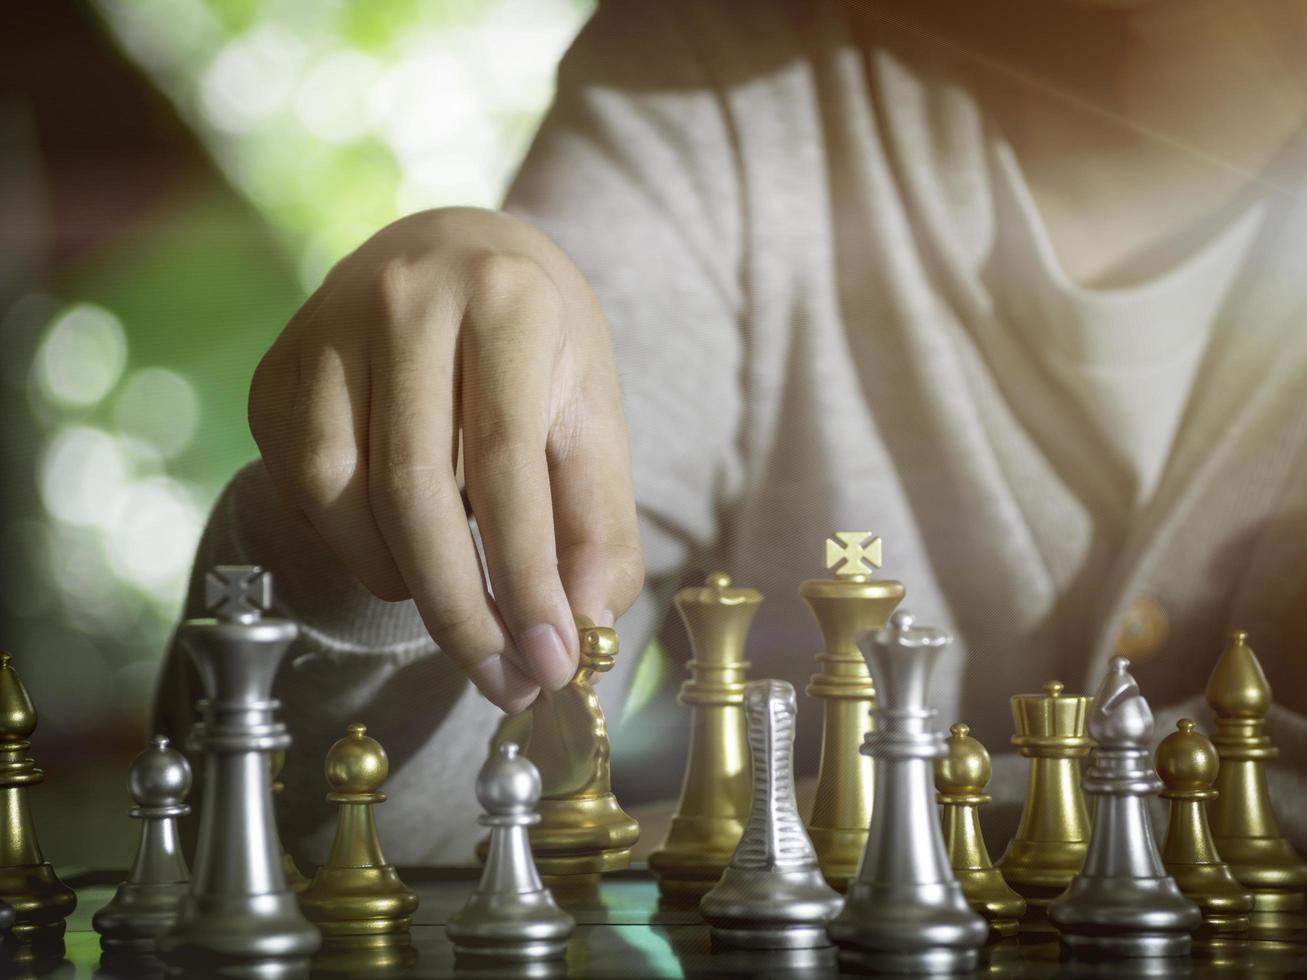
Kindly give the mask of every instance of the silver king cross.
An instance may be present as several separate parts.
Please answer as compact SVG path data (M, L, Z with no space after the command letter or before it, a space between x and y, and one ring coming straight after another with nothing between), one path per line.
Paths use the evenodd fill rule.
M252 622L258 620L264 612L270 611L272 604L272 578L270 573L258 566L218 565L207 571L205 579L205 606L210 615L219 620L230 622Z

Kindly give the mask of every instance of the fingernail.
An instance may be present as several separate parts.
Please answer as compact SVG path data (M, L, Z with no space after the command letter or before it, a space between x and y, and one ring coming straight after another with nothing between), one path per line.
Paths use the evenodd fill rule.
M495 654L466 669L467 675L487 699L508 713L516 713L530 704L538 693L538 685L499 654Z
M568 653L555 627L549 624L540 624L525 631L521 636L520 648L527 661L529 668L542 687L551 690L558 690L569 682L576 671L576 664Z

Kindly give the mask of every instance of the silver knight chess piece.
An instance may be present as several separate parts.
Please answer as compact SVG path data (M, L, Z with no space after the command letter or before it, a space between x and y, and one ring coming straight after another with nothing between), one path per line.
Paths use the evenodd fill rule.
M274 718L278 702L269 697L276 671L298 630L292 621L263 617L272 600L270 575L255 566L216 566L206 576L206 605L214 618L188 620L179 627L179 638L199 671L206 701L197 734L204 756L204 790L191 888L180 903L176 924L158 938L158 950L168 962L182 968L193 966L218 975L294 976L307 973L308 957L320 946L320 935L304 916L284 877L271 796L270 755L291 744L285 726Z
M1191 948L1191 932L1201 924L1200 909L1183 895L1164 867L1152 831L1145 800L1161 790L1161 783L1153 771L1149 745L1153 729L1153 713L1130 672L1128 658L1113 657L1107 674L1094 697L1087 721L1087 735L1097 743L1082 783L1083 791L1094 800L1092 829L1083 869L1048 909L1049 918L1061 933L1062 946L1073 956L1112 957L1164 957L1188 955Z
M747 683L744 694L748 742L752 759L752 804L742 837L720 881L700 900L700 912L712 928L713 943L744 948L785 949L830 946L825 927L844 899L825 881L796 804L793 773L793 750L797 704L794 688L788 682L769 679Z
M916 626L910 614L898 612L886 628L871 634L860 643L878 693L872 731L865 736L861 751L873 759L875 800L866 848L858 874L850 884L844 909L831 922L827 931L840 948L840 960L852 968L886 973L963 972L975 969L989 929L985 920L970 908L945 851L935 800L933 760L946 753L943 735L932 727L935 711L926 705L931 671L950 638L943 630Z

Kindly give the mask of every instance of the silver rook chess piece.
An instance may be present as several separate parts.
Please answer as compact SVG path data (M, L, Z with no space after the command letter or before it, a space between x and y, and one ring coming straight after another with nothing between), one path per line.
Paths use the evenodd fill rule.
M1096 743L1081 787L1093 800L1093 824L1084 866L1063 894L1050 903L1047 915L1060 932L1064 949L1074 956L1109 957L1151 957L1186 956L1191 950L1191 932L1201 924L1199 907L1184 897L1172 877L1165 871L1154 839L1145 800L1162 788L1153 770L1148 746L1153 730L1153 715L1129 670L1129 659L1120 656L1112 658L1108 673L1094 697L1087 721L1088 734Z
M458 956L475 960L538 961L564 957L575 923L571 916L560 909L541 881L531 851L527 828L541 820L536 811L542 792L541 778L535 765L521 753L518 744L508 741L493 752L478 776L475 793L486 812L478 821L490 829L487 854L480 882L463 909L449 921L446 930Z
M185 801L193 777L187 759L169 744L168 738L157 735L148 747L135 758L128 771L128 788L135 804L129 815L141 821L141 836L132 869L109 903L93 914L92 925L100 935L102 949L135 952L153 951L156 937L175 922L180 901L189 888L189 872L179 841L177 819L191 812Z
M263 617L272 600L270 575L258 567L217 566L206 576L206 605L214 618L184 621L177 634L199 671L207 701L198 733L204 757L204 789L193 877L173 927L158 938L158 950L168 962L184 967L194 964L211 974L291 976L307 972L307 959L320 945L320 935L304 916L284 877L271 800L270 754L291 744L285 728L273 715L279 703L269 696L276 671L298 628L291 621Z
M752 804L742 837L720 881L700 901L701 914L711 926L714 943L742 948L797 949L831 945L825 927L844 899L824 881L815 851L796 806L793 773L793 749L797 706L794 688L788 682L768 679L747 683L744 694L748 742L752 759Z
M840 959L851 967L874 972L960 972L974 969L989 931L986 921L970 908L947 856L936 810L932 761L946 752L943 736L931 726L935 711L926 705L930 673L950 638L943 630L915 626L909 613L895 613L887 627L870 635L860 643L878 693L872 730L865 737L861 751L873 759L875 801L864 855L857 877L850 884L844 909L829 924L828 933L840 948Z

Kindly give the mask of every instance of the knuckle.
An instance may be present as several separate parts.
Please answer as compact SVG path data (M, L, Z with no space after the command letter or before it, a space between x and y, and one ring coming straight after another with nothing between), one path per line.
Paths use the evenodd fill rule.
M439 464L402 457L390 457L369 469L369 492L375 501L400 509L416 505L438 504L455 490L449 468Z
M492 642L499 632L481 597L446 596L430 605L426 618L427 627L443 651L458 663L471 664L499 650L490 648L496 645Z
M537 304L555 302L558 298L558 290L553 280L541 264L531 257L516 253L492 249L475 249L464 258L464 277L470 294L483 303L496 304L519 304L525 299Z
M302 443L291 452L287 461L287 470L292 485L308 504L324 505L334 501L357 474L359 463L358 455L351 447L335 446L307 443Z

